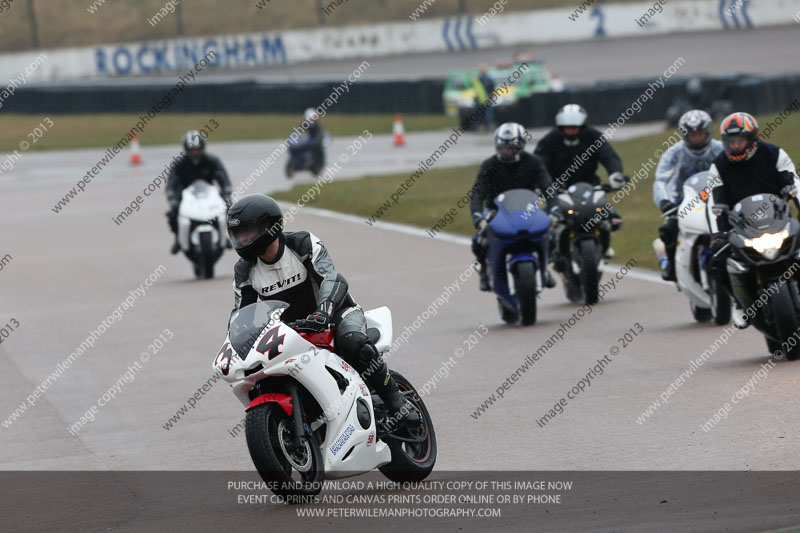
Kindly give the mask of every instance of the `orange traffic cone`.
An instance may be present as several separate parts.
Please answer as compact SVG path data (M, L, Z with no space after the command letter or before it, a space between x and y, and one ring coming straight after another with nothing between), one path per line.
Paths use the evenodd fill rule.
M402 119L400 114L396 114L395 116L393 128L394 142L394 146L405 146L405 134Z
M142 163L141 149L139 141L137 136L135 134L131 142L131 152L130 163L133 165L138 165Z

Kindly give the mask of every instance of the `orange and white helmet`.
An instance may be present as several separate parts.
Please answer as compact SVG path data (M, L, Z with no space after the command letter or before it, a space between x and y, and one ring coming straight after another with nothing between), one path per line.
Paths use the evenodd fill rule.
M755 118L750 114L743 112L736 112L723 119L720 126L721 139L725 153L730 161L736 162L748 160L756 153L758 146L758 141L759 127ZM742 137L747 141L744 148L740 150L733 150L730 145L730 140L735 137Z

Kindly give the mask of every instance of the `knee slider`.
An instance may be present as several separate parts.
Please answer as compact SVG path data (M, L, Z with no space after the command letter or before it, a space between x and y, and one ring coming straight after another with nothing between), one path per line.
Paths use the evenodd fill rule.
M358 331L345 334L338 347L342 355L361 373L367 370L371 366L375 366L375 361L379 358L379 354L375 346L369 339L366 334Z

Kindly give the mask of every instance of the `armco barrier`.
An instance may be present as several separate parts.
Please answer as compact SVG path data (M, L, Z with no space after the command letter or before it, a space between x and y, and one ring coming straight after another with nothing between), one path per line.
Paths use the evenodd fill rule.
M164 113L178 112L301 113L305 108L321 104L339 82L324 82L285 84L269 84L253 82L197 83L188 86ZM47 114L123 112L141 112L150 108L171 87L151 85L112 85L23 86L5 102L0 112ZM567 103L579 103L589 110L592 124L602 124L615 121L642 93L651 80L641 79L572 87L562 92L540 93L520 101L515 109L505 117L532 127L551 125L557 108ZM350 86L350 93L342 93L338 101L330 110L335 113L443 113L442 97L443 80L368 81L364 80ZM800 75L766 77L732 76L703 79L704 94L709 102L714 99L730 100L734 108L757 114L781 110L800 95ZM686 78L673 78L630 118L629 122L661 120L676 97L684 96Z
M258 113L301 113L306 108L320 105L341 82L310 82L286 84L268 84L252 82L217 83L199 83L188 85L166 112L235 112ZM122 86L101 84L97 85L32 86L20 87L13 97L4 102L1 112L30 113L83 113L138 112L148 109L170 89L171 85L128 85ZM332 110L338 113L443 113L442 97L443 80L420 80L383 82L358 81L349 87L349 92L343 92Z

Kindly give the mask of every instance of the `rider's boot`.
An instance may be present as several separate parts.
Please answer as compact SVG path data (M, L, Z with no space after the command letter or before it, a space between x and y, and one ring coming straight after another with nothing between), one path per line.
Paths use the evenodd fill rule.
M482 263L476 260L475 267L479 274L479 286L480 290L486 292L491 291L491 288L489 282L488 274L485 263Z
M390 433L395 430L408 424L419 423L422 419L420 412L404 396L400 391L395 381L391 375L385 362L381 362L376 371L367 376L366 380L369 386L372 387L387 407L388 411L388 417L385 426L386 430Z
M676 246L671 246L669 247L665 247L666 257L660 261L661 275L662 279L666 281L677 281L675 266L675 256Z
M553 276L549 270L544 271L546 275L545 286L547 288L553 288L557 285L555 277Z
M741 329L746 329L749 325L745 312L738 300L734 299L734 306L732 316L732 320L736 328Z

